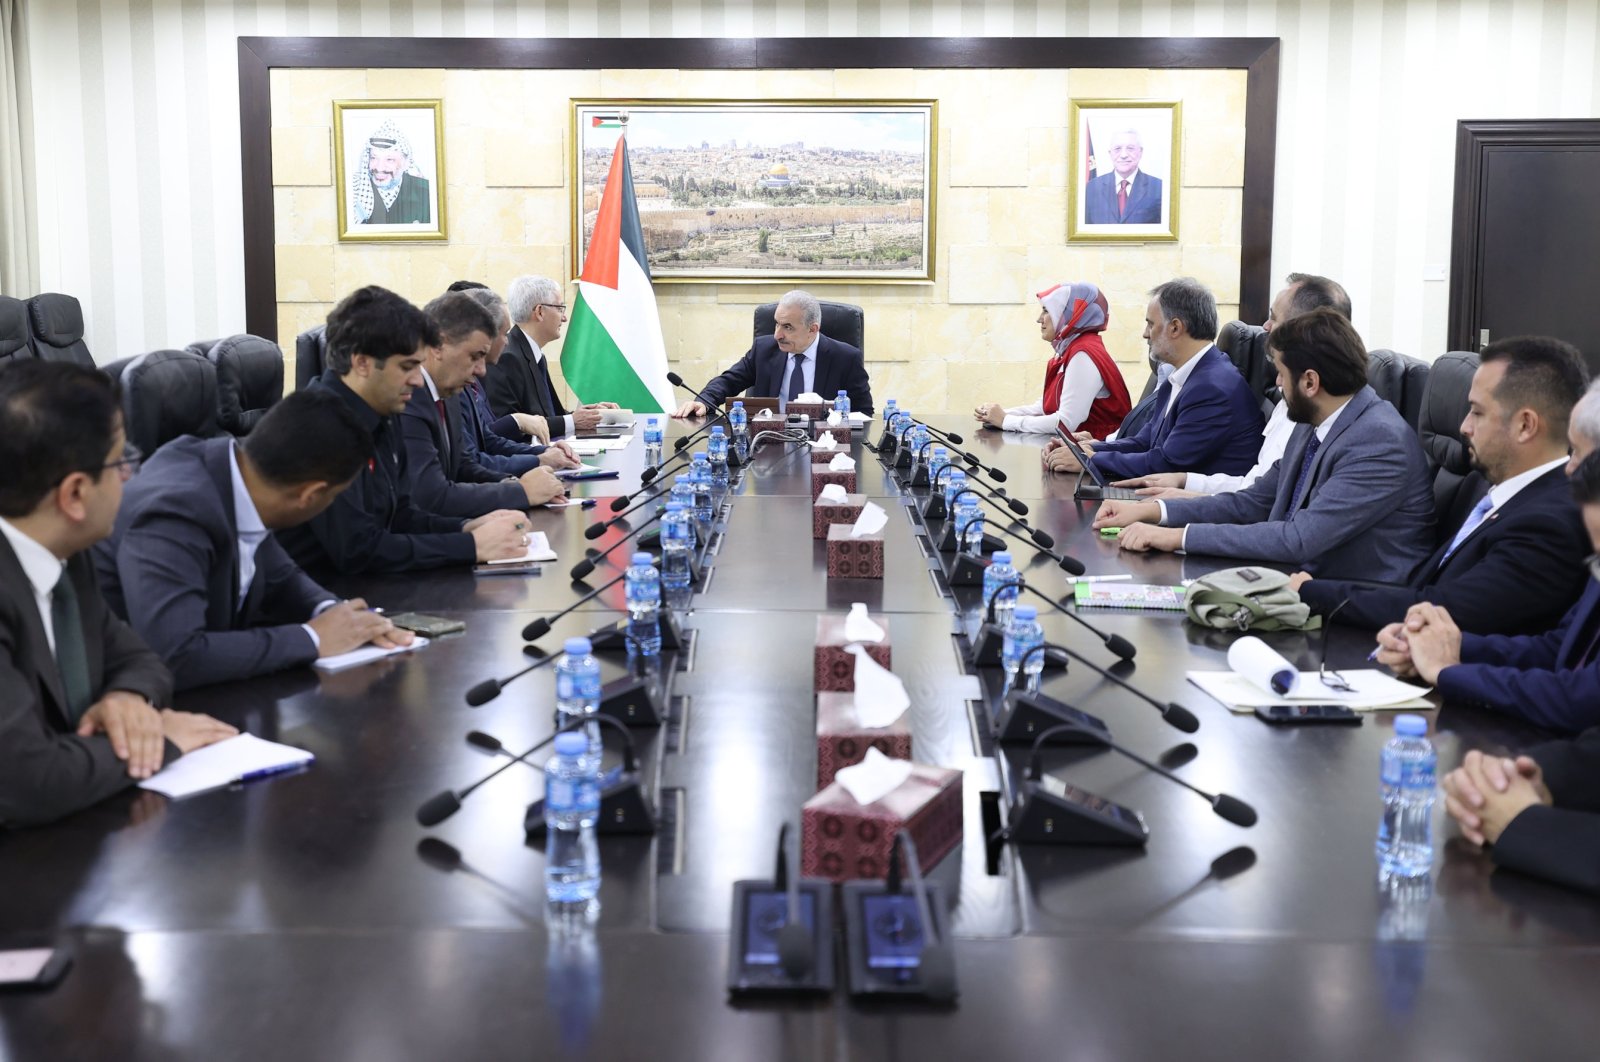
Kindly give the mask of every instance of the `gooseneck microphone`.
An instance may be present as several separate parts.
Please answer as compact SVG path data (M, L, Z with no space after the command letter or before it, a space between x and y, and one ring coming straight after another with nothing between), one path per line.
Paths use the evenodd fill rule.
M670 484L664 483L657 488L644 487L632 493L620 496L611 502L611 509L617 516L585 530L585 538L592 540L599 537L607 529L624 518L630 513L658 497L662 493L670 489ZM635 499L641 499L635 504L630 505ZM602 528L599 532L594 531L596 527ZM648 493L650 497L642 497Z
M692 458L692 453L680 453L674 457L645 468L641 474L641 487L647 486L671 465L681 462L689 462ZM693 437L693 435L677 441L682 442Z
M1110 651L1124 661L1132 660L1137 655L1137 648L1123 636L1102 631L1048 595L1022 581L1013 584L1020 590L1025 590L1041 599L1058 612L1067 616L1098 637ZM985 622L991 625L995 623L995 602L1000 592L1007 587L1001 586L991 595L986 603Z
M721 402L712 400L704 394L703 390L697 390L688 385L678 373L669 371L666 375L668 382L678 388L688 391L705 404L708 413L712 411L720 411Z
M935 1002L948 1002L957 996L954 957L949 945L942 940L934 918L928 890L922 874L914 840L908 830L901 828L895 835L885 884L889 892L899 894L903 892L901 880L902 868L909 881L921 927L922 944L918 958L917 972L924 994Z
M1081 575L1085 570L1084 564L1070 555L1057 553L1053 549L1054 539L1045 532L1033 528L1019 519L1012 521L1021 525L1027 532L1026 538L1007 527L996 523L993 529L1007 536L1030 545L1056 562L1059 567L1073 575ZM982 492L969 488L964 488L951 499L956 500L969 493L999 509L998 503L991 501ZM953 532L953 523L948 525Z
M924 422L913 420L913 424L920 424L927 429L930 433L943 439L954 445L960 445L964 444L964 437L956 433L944 431Z
M543 658L511 675L500 679L493 678L485 680L470 688L465 695L465 702L472 707L478 707L497 697L505 686L534 670L547 665L560 658L558 653Z
M549 616L534 620L522 629L521 636L524 641L531 642L548 633L555 621L575 610L582 605L595 598L608 589L623 581L626 577L626 571L581 597L563 610Z
M1181 732L1192 733L1199 729L1199 720L1186 708L1174 702L1163 703L1136 688L1119 677L1093 663L1081 654L1056 643L1045 642L1033 647L1020 658L1013 672L1013 685L1017 681L1028 659L1035 653L1053 652L1079 662L1096 673L1156 708L1166 722Z
M1236 797L1223 793L1212 794L1196 786L1163 767L1140 756L1102 735L1096 735L1096 743L1104 745L1153 772L1205 798L1218 816L1237 826L1248 828L1256 824L1258 817L1256 810L1249 804ZM1047 729L1038 735L1033 746L1026 775L1027 780L1038 782L1041 777L1041 747L1057 731L1081 730L1075 723L1062 723Z
M664 513L655 513L627 534L603 550L576 563L570 571L571 578L575 583L584 580L594 571L599 561L639 534L653 523L661 519Z
M463 800L481 786L516 764L525 762L527 758L551 743L562 730L557 731L520 754L513 757L464 789L442 791L422 803L416 811L416 820L422 827L431 827L447 819L459 809Z
M800 848L798 835L791 830L789 821L785 821L780 829L774 886L786 895L786 920L775 935L781 965L790 979L799 980L810 974L814 963L813 933L806 927L802 916L800 878Z

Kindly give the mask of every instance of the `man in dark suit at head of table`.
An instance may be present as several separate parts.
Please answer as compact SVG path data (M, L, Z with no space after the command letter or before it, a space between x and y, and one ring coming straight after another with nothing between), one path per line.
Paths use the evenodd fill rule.
M235 729L210 717L157 708L170 702L171 676L157 655L109 611L98 589L87 549L111 532L126 482L141 456L126 444L116 386L101 372L74 364L18 359L0 371L0 547L0 826L45 823L94 803L158 771L177 756L238 733Z
M311 579L289 558L272 532L302 524L327 508L372 458L372 440L347 406L324 388L292 393L271 408L246 439L183 437L164 444L129 485L113 534L94 548L95 562L107 601L170 666L178 689L248 678L350 651L370 642L383 647L410 644L412 637L358 599L343 601Z
M807 392L817 393L831 405L839 390L848 393L852 413L873 414L870 381L861 349L821 334L821 305L812 294L799 289L787 292L776 305L774 335L759 337L739 362L707 384L701 394L712 403L720 405L725 398L745 393L755 397L779 398L781 409ZM672 416L679 417L704 416L707 411L706 401L686 401Z

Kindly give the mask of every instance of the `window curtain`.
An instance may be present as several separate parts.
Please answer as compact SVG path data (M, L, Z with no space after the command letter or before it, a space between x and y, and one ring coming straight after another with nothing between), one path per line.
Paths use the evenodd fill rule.
M32 114L24 8L27 0L0 0L0 293L22 298L36 293L38 284L38 253L32 161L33 157Z

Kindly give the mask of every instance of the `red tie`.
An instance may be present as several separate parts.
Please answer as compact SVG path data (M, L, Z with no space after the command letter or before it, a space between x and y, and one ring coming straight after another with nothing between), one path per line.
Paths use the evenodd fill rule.
M1123 178L1120 183L1118 194L1118 212L1119 218L1125 214L1129 181Z
M448 424L445 406L444 402L442 398L437 398L435 401L436 410L442 427L448 430Z

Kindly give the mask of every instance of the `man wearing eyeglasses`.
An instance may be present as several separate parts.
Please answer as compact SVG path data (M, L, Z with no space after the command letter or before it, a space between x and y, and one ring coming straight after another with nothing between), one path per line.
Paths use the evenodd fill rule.
M496 417L525 412L546 418L552 438L574 435L577 431L592 429L600 423L603 409L618 407L612 402L587 403L569 412L554 389L544 348L559 339L568 314L560 286L547 277L527 275L512 280L507 293L507 302L513 321L504 355L488 369L485 382L490 406Z
M88 548L111 532L122 498L124 482L136 469L140 456L126 444L116 386L99 371L71 364L26 360L0 370L0 524L0 826L45 823L96 802L155 773L174 758L237 733L234 728L210 717L156 708L170 701L172 678L158 656L109 611L97 587Z

